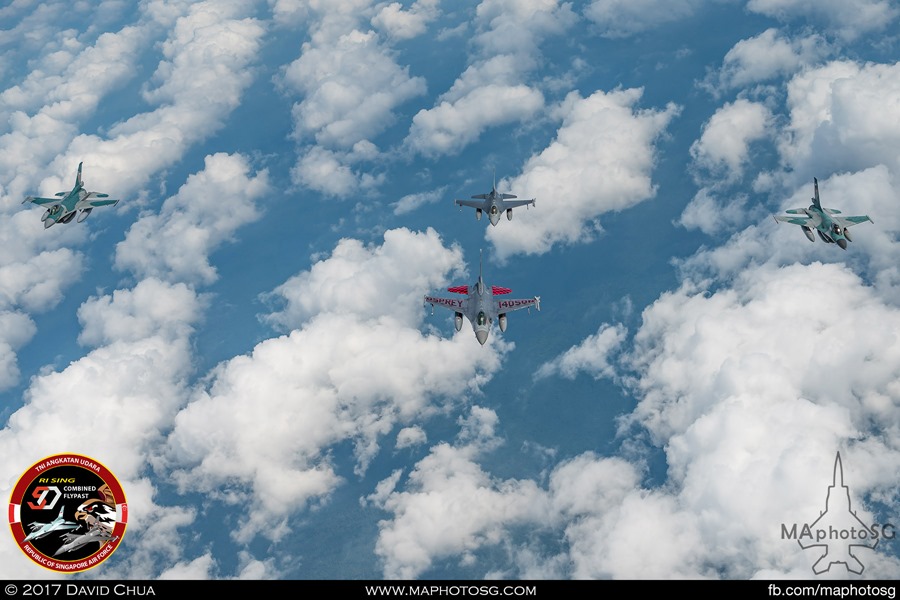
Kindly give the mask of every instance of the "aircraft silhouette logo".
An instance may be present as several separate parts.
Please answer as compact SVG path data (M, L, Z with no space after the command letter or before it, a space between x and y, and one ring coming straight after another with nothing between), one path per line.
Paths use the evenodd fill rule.
M820 515L812 524L804 525L797 539L799 546L805 550L816 548L821 550L821 555L811 568L816 575L828 572L834 564L843 564L849 572L859 575L866 569L856 554L859 548L874 550L878 543L879 532L876 525L868 526L857 515L851 507L849 488L844 484L841 458L839 451L835 460L832 485L828 486L824 511ZM783 525L783 537L786 530Z

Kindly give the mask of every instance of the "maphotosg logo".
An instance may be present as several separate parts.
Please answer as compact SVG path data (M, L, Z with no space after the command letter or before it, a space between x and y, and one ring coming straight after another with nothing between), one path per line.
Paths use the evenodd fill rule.
M121 485L110 471L93 459L76 454L60 454L43 459L28 469L19 479L11 495L8 514L12 534L18 545L29 558L38 564L53 571L68 573L83 571L97 566L112 554L122 540L127 522L127 505Z
M849 489L843 482L843 470L840 453L837 453L834 468L832 485L828 486L824 509L813 523L793 524L781 524L781 539L796 540L803 550L818 548L821 554L811 568L816 575L828 572L834 564L843 564L847 571L860 575L865 568L856 553L860 548L875 550L880 540L893 540L895 536L895 528L893 524L865 524L851 508Z

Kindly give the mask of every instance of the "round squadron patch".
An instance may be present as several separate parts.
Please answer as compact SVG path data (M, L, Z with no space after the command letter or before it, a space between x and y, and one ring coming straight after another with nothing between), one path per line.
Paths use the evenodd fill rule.
M8 517L12 534L18 545L31 560L50 570L66 573L83 571L97 566L112 554L122 540L127 522L127 505L121 485L110 471L94 459L74 454L60 454L43 459L28 469L19 479L10 498Z

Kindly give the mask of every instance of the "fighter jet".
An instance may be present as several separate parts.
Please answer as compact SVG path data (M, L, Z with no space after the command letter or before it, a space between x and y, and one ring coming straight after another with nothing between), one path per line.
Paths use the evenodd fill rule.
M801 217L796 217L785 215L774 216L776 222L784 222L802 226L805 236L812 242L816 241L813 234L813 228L825 243L835 243L846 251L848 241L852 241L849 235L848 227L867 221L874 223L868 215L840 217L841 211L835 209L823 208L820 203L817 178L814 178L815 196L810 200L814 203L805 209L801 208L786 210L790 215L806 215Z
M447 291L467 296L460 299L425 296L424 301L432 306L432 313L435 305L454 311L455 315L455 329L461 331L464 316L469 320L479 343L484 345L488 337L492 322L497 319L501 332L507 330L507 313L513 311L533 306L540 311L540 296L527 299L508 299L498 300L494 297L511 293L511 289L497 286L487 286L483 281L480 263L480 270L477 282L472 286L465 285L449 287Z
M502 214L505 210L508 220L512 220L512 210L516 207L531 205L536 207L536 199L510 201L510 199L516 199L516 195L500 193L496 190L496 182L494 177L491 193L474 195L471 198L481 201L455 199L455 203L461 207L464 206L476 208L476 219L480 220L483 212L487 212L492 226L496 226Z
M35 522L29 524L31 531L22 541L28 541L42 538L55 531L65 531L77 528L79 526L77 523L66 521L63 515L65 507L62 507L57 518L48 523L43 523Z
M110 532L98 526L90 528L86 533L69 533L63 534L62 539L64 543L54 554L54 556L59 556L65 553L77 550L86 545L95 542L100 544L101 546L108 541L115 541L119 536L113 537Z
M41 218L44 223L45 230L56 223L68 223L77 215L77 222L82 222L87 218L93 209L100 206L115 205L119 200L107 199L109 194L85 191L82 176L82 167L83 163L79 163L75 185L70 192L61 191L55 194L56 198L48 198L28 196L22 203L31 202L38 205L50 205Z

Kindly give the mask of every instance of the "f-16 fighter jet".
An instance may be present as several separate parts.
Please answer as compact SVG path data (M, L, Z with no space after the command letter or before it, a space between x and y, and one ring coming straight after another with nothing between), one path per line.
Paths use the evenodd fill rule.
M470 321L479 344L484 345L488 337L492 322L496 319L502 332L507 329L507 313L520 309L534 307L540 311L540 296L527 299L497 299L495 297L511 293L511 289L497 286L487 286L483 281L480 264L480 270L477 282L471 286L465 285L450 287L448 291L467 296L460 299L425 296L424 301L432 306L432 312L435 305L454 311L456 331L461 330L464 316Z
M848 241L852 241L849 235L849 227L866 221L873 222L868 215L840 217L841 211L829 208L823 208L820 203L817 179L814 179L815 196L810 200L814 203L807 208L799 208L787 210L788 215L778 215L774 217L776 221L789 223L801 226L806 236L812 242L816 241L813 235L813 229L825 243L835 243L846 251ZM795 217L789 215L805 215Z
M115 199L107 199L109 194L85 191L82 176L82 163L79 163L75 185L70 192L61 191L55 194L55 198L48 198L28 196L22 203L29 202L42 206L49 205L41 218L46 229L57 223L68 223L78 214L77 223L85 220L94 208L109 205L114 205L119 201Z
M25 537L23 541L28 541L42 538L56 531L66 531L74 529L80 526L75 522L65 521L64 514L65 507L62 507L57 517L49 523L42 523L34 522L29 525L31 532Z
M475 208L476 212L476 219L480 220L483 212L487 213L492 226L496 226L499 221L502 214L505 210L508 220L512 220L512 214L513 208L530 205L536 206L536 199L522 200L510 200L518 197L512 194L500 193L496 190L496 181L494 180L491 192L486 194L480 194L472 196L473 200L464 200L456 199L455 203L460 206L465 206Z

